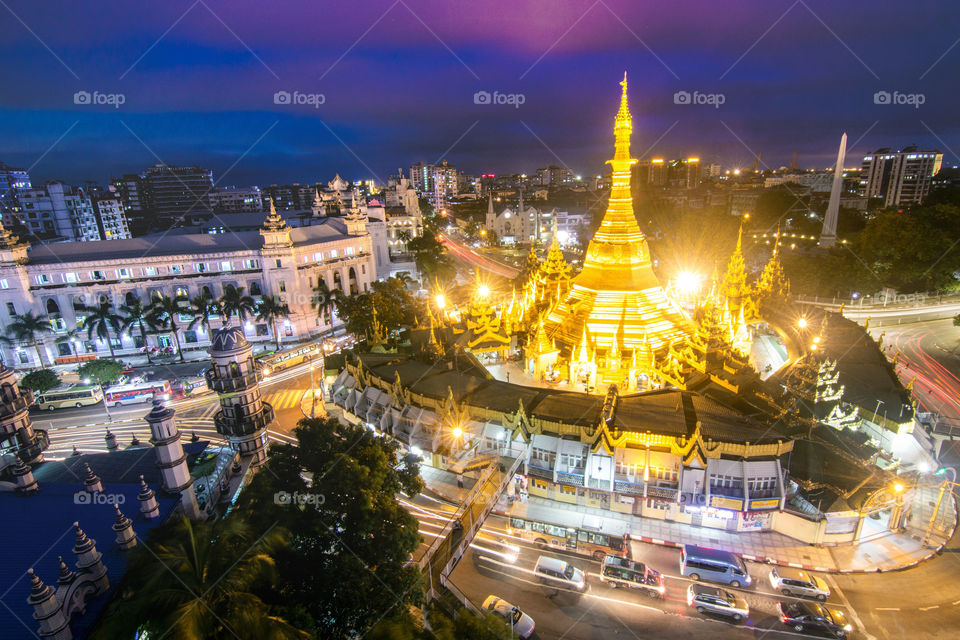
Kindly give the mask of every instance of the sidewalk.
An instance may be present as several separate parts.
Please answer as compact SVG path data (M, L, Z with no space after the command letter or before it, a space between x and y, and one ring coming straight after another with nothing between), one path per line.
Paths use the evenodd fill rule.
M649 543L676 547L691 544L731 551L748 560L824 572L844 573L867 572L881 572L909 568L935 555L946 541L934 548L923 546L921 533L915 529L900 533L887 532L854 545L825 547L806 544L776 532L744 532L728 531L646 518L583 506L565 504L560 506L553 500L530 496L527 501L508 504L505 496L501 496L493 511L501 515L530 515L559 524L569 521L571 514L578 513L617 523L611 529L627 528L636 544ZM475 481L471 476L464 476L464 489L457 488L455 474L424 465L420 469L428 493L458 503L466 496Z

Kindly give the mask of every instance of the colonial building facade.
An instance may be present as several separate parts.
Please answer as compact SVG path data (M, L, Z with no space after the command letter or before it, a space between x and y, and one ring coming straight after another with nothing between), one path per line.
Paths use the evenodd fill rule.
M0 331L4 332L16 316L31 313L49 318L54 331L37 335L37 348L30 342L2 346L3 361L13 368L33 368L54 362L57 358L86 353L110 356L107 341L88 338L84 330L72 340L62 338L82 322L84 307L108 302L116 309L136 296L145 304L158 295L187 298L206 292L218 299L227 287L243 287L252 297L277 296L290 307L290 317L277 323L281 342L302 340L332 329L312 306L313 290L320 281L349 295L365 291L377 277L376 262L364 215L325 219L310 227L292 228L273 210L260 230L218 234L168 234L113 241L60 243L33 247L0 228ZM188 329L192 317L185 314L175 320L182 349L208 348L212 336L201 326ZM137 353L144 345L138 329L110 336L117 356ZM242 328L250 341L270 341L273 328L249 318ZM149 346L176 346L170 329L147 335ZM214 329L225 323L222 317L210 320Z

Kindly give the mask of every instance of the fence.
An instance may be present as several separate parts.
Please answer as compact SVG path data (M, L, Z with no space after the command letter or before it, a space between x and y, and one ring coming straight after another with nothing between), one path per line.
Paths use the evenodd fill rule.
M441 589L446 588L467 606L472 607L468 600L449 581L449 577L464 554L500 496L526 457L522 455L514 459L508 468L501 470L501 465L497 460L485 468L480 477L451 520L444 528L421 559L417 566L427 575L427 599L434 599L438 597Z

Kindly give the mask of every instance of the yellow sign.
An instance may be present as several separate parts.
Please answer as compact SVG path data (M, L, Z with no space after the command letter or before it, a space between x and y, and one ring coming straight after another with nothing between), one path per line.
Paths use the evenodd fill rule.
M778 508L780 503L779 499L760 499L756 500L750 500L750 509L759 509Z
M729 509L731 510L740 511L743 506L743 500L736 499L718 496L711 496L710 506L717 508Z

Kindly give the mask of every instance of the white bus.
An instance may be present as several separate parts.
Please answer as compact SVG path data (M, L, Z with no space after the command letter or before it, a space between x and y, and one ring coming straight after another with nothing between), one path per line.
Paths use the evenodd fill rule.
M112 407L128 404L150 402L155 399L167 400L171 398L171 388L168 380L132 384L116 385L108 388L104 391L106 404Z

